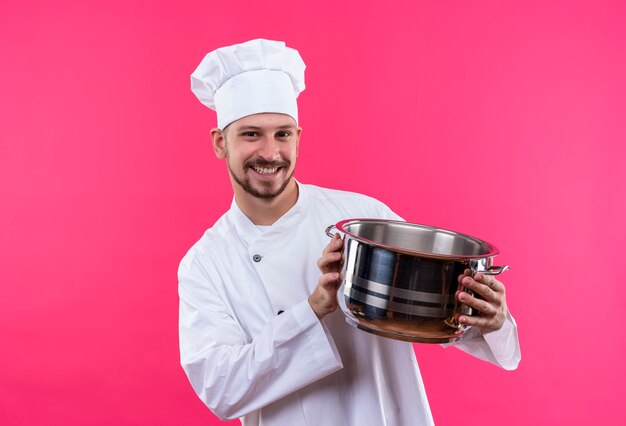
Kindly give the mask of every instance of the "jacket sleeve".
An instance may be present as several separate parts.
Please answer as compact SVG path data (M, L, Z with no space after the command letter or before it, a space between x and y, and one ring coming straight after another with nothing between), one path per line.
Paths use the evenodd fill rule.
M483 335L478 327L473 327L464 334L459 341L442 346L454 346L467 353L482 360L495 364L506 370L515 370L521 359L521 353L518 336L516 323L512 316L509 314L500 330L494 331Z
M179 270L179 331L181 364L198 396L216 415L223 419L240 417L265 406L343 367L331 336L313 312L306 299L282 314L272 318L264 325L260 333L251 340L229 311L208 275L193 257L188 255L181 263Z

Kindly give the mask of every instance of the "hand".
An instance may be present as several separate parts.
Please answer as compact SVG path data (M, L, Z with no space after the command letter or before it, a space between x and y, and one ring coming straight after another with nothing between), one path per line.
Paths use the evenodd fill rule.
M338 305L337 300L337 291L340 284L340 273L342 265L342 253L343 241L337 232L323 251L322 256L317 263L322 274L314 291L309 297L309 303L319 319L336 310Z
M479 311L479 316L469 316L463 315L459 316L458 320L462 325L478 326L483 334L493 331L499 330L502 326L508 314L508 310L506 305L505 288L503 284L490 275L484 275L479 272L472 279L470 270L466 269L463 275L459 275L459 282L462 286L456 294L456 298L462 303ZM463 287L471 290L476 294L480 295L484 299L479 299L463 291Z

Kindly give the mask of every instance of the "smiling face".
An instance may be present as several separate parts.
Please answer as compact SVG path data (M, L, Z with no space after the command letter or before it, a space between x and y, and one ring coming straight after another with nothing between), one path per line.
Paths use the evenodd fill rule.
M244 117L230 124L224 131L214 130L212 134L214 147L217 157L226 159L231 179L235 193L260 199L276 199L291 183L295 189L293 179L301 130L296 124L293 118L287 115L271 113L263 113Z

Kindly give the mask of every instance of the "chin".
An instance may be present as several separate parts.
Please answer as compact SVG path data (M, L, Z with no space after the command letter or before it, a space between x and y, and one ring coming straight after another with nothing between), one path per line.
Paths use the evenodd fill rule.
M260 198L266 199L270 199L278 197L287 187L287 183L282 183L278 185L273 185L270 187L264 186L253 188L248 188L252 190L247 192Z

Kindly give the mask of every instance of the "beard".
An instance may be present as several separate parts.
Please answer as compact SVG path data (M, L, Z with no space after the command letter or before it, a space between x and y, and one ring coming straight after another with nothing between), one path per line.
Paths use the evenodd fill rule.
M273 183L262 181L258 183L263 187L260 189L255 187L251 184L250 179L246 177L244 173L243 177L239 177L231 167L229 159L228 151L226 151L227 165L231 175L237 184L240 185L245 192L255 197L262 199L272 199L280 195L286 188L293 176L294 171L293 169L278 189L272 191ZM255 167L260 168L282 168L289 169L291 165L291 162L287 160L269 161L259 158L247 161L243 165L244 170Z

